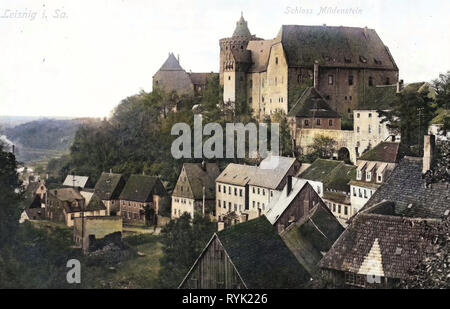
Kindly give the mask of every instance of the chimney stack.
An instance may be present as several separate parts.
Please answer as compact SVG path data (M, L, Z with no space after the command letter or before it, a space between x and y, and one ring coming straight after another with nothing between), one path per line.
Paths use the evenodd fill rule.
M424 149L423 164L423 168L422 173L424 174L432 168L435 155L435 136L433 135L425 135L424 138Z
M317 60L315 60L314 64L314 68L313 75L314 83L313 85L316 90L318 90L319 86L319 64Z
M218 232L222 231L223 229L224 231L225 225L224 221L219 221L218 224Z
M179 53L177 56L178 63L180 63Z
M288 175L290 176L287 176L287 196L289 196L290 192L291 194L292 188L292 176Z
M404 82L403 80L399 80L397 83L397 93L400 93L402 91Z

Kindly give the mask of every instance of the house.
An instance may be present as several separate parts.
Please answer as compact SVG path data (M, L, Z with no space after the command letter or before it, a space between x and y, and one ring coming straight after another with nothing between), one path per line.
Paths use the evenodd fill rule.
M26 195L29 197L33 197L36 195L38 195L42 205L38 207L45 207L45 204L47 189L45 185L45 181L43 180L37 180L39 181L31 182L29 183L26 189Z
M401 158L404 154L400 143L390 142L382 142L361 156L357 161L357 168L356 175L350 183L351 195L350 200L352 207L352 211L351 215L353 215L359 211L377 190L386 180Z
M227 214L234 212L238 215L245 214L251 219L259 216L268 210L268 205L272 200L277 198L286 183L288 176L292 176L297 174L300 168L301 163L294 158L283 157L279 156L270 156L261 161L260 166L254 166L234 164L229 164L216 180L216 215L219 221Z
M95 194L102 200L105 205L107 209L107 215L110 216L121 215L120 208L120 204L119 197L125 185L125 181L122 174L111 173L107 173L103 172L97 182L94 189Z
M363 211L355 216L349 226L330 249L319 264L326 272L336 287L385 288L394 287L399 280L408 278L410 271L423 260L426 253L431 249L432 245L429 240L431 228L439 224L439 219L405 217L398 214L396 203L389 201L378 203L368 211Z
M207 214L215 215L215 181L220 173L217 163L204 163L184 163L173 192L172 195L172 204L171 215L172 219L180 217L184 213L190 214L191 218L194 218L195 214Z
M19 220L19 223L23 223L26 221L44 220L45 218L45 208L28 208L23 211Z
M356 173L356 167L345 163L341 161L322 159L317 159L304 171L299 176L299 178L307 180L313 187L342 225L346 226L346 221L352 216L353 212L350 200L350 182L354 177Z
M96 242L103 239L109 235L116 234L120 241L122 232L122 218L118 216L86 216L84 217L78 217L74 219L74 238L75 244L83 249L83 253L86 253L95 246Z
M119 197L120 203L120 211L124 222L145 223L156 223L157 217L162 200L167 194L165 189L160 179L156 176L138 175L131 175L127 181Z
M338 113L331 109L325 99L315 88L309 86L303 93L288 113L288 121L294 137L298 129L307 128L305 129L317 128L322 129L337 130L341 130L341 117Z
M181 283L179 288L186 289L241 289L245 288L252 289L302 288L310 281L310 275L297 261L295 257L286 246L275 229L264 215L259 218L235 225L214 234Z
M101 200L97 196L93 195L87 203L85 199L78 189L74 188L63 188L61 189L56 189L48 190L48 203L46 209L46 217L48 220L65 223L67 226L72 227L74 223L74 219L77 217L86 216L106 216L106 208Z
M63 186L66 187L81 188L85 188L89 179L89 177L88 176L68 175L67 175L63 183Z
M433 238L433 229L444 220L448 220L450 209L450 185L446 183L434 183L429 185L423 177L423 170L428 171L432 162L433 145L431 136L425 136L424 146L424 158L404 157L395 168L389 177L373 195L356 216L350 219L350 223L346 230L327 253L319 265L325 269L337 286L376 287L390 287L400 280L408 277L408 272L420 262L433 245L429 240Z
M330 249L336 239L340 236L344 229L312 187L306 180L290 177L286 185L281 194L279 199L269 206L270 208L266 215L270 223L276 227L278 232L287 246L294 254L299 262L308 272L314 278L319 269L318 264L322 258L324 253Z

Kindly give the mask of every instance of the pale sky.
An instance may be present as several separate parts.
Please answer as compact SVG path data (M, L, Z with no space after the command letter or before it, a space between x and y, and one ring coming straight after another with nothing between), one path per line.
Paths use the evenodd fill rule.
M165 61L170 51L179 54L181 64L186 71L207 72L219 70L219 38L230 37L242 10L252 33L266 39L274 38L283 24L346 26L367 27L375 29L383 41L389 48L400 70L400 78L406 82L429 81L450 69L450 0L359 0L335 1L305 0L301 1L281 0L276 1L262 0L241 1L235 0L214 1L174 0L117 0L75 1L1 0L0 5L0 36L2 40L0 51L0 115L94 117L108 116L113 108L123 99L142 90L151 91L153 75ZM345 9L352 8L356 14L319 14L323 6ZM297 14L289 13L297 9Z

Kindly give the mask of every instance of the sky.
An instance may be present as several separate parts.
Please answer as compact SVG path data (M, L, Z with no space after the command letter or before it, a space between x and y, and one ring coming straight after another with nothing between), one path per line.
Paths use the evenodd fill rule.
M242 11L252 33L267 40L275 37L283 24L369 27L374 29L389 48L400 70L400 78L406 82L429 81L450 70L450 17L450 1L444 0L347 0L333 1L311 0L296 1L286 0L223 0L216 1L210 0L98 0L94 1L76 0L41 1L37 0L1 0L0 5L0 36L2 40L0 52L0 115L29 116L107 117L120 101L142 90L151 91L152 77L166 59L170 51L179 56L184 70L196 72L219 72L219 39L231 36ZM320 12L324 7L337 8L341 11L325 14Z

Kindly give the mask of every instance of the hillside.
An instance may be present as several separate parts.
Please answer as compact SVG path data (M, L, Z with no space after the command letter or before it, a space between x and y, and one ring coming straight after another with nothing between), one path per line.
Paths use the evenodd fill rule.
M94 123L98 121L97 119L84 118L82 119L40 119L18 125L14 127L9 127L4 130L8 139L12 141L16 146L17 153L19 161L28 162L41 161L60 156L62 154L68 152L73 142L76 132L81 125L87 123Z

